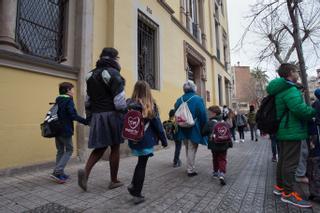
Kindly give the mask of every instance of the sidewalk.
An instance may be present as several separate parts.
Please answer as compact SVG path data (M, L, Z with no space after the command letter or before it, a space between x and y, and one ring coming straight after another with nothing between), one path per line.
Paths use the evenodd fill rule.
M275 178L275 163L271 163L271 146L269 140L261 138L258 143L247 141L243 144L235 144L234 148L229 150L227 173L227 185L222 187L217 180L211 177L212 169L211 153L204 147L200 147L197 154L196 165L199 175L191 178L186 176L185 167L185 151L183 146L181 154L183 166L179 168L172 168L172 164L174 148L159 151L148 161L147 172L143 192L146 197L146 202L136 206L132 203L131 197L125 188L130 182L137 159L133 157L121 159L119 175L120 180L125 183L125 187L112 190L108 190L109 176L109 164L105 161L99 162L93 170L88 185L88 192L83 192L77 185L76 171L84 166L79 164L68 166L66 171L72 178L68 183L61 185L54 183L49 177L50 169L35 173L28 173L11 177L0 178L0 212L6 213L15 212L101 212L184 212L270 212L320 212L320 205L315 203L313 209L305 209L301 211L297 208L286 205L272 194L272 187ZM304 196L305 187L297 186Z

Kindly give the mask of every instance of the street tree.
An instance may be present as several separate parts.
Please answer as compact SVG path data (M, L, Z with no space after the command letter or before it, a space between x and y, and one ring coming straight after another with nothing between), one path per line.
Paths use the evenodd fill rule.
M256 4L251 6L251 13L248 17L250 21L239 44L241 47L249 32L256 34L259 38L259 43L260 50L258 54L258 60L261 62L269 59L273 59L279 64L297 60L300 70L300 76L304 87L308 90L307 74L306 69L306 63L303 48L307 50L308 53L307 58L314 58L319 59L320 35L320 0L257 0ZM310 101L309 92L305 92L305 99L308 104Z
M255 87L258 105L266 94L265 88L268 82L269 78L268 74L267 76L267 71L263 71L261 68L257 67L252 70L251 71L251 77L255 80L252 82L255 82Z

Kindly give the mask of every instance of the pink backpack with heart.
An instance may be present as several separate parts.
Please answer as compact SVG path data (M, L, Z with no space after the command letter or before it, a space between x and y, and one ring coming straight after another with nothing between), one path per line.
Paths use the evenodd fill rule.
M126 114L124 118L124 123L122 131L122 136L125 140L126 139L137 142L141 140L144 136L144 133L148 127L149 125L149 121L145 126L144 124L144 120L141 112L137 110L129 110Z
M212 132L212 136L214 143L230 143L228 142L232 141L231 133L229 125L226 122L222 121L217 121L217 122L214 127Z

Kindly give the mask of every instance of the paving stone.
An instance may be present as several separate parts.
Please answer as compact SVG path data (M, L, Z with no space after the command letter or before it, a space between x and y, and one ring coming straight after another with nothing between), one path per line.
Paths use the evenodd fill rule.
M111 190L107 189L110 180L109 169L109 163L104 161L98 163L92 171L88 185L88 192L83 192L77 185L77 169L83 168L83 164L73 164L67 167L67 171L71 176L71 180L65 184L57 184L48 177L53 169L44 169L38 172L26 173L11 177L0 177L0 212L53 212L57 210L68 212L123 212L127 213L174 212L219 212L223 213L230 212L270 213L293 212L320 212L318 203L314 203L313 209L306 209L302 210L282 203L279 198L272 194L273 185L275 181L275 163L271 162L271 143L266 139L261 138L258 143L248 141L243 144L235 144L233 149L228 150L227 181L227 186L221 186L218 180L212 177L212 154L203 146L199 147L196 159L196 165L199 175L191 178L187 177L185 166L185 153L182 149L181 156L183 166L179 168L172 168L173 147L156 152L154 156L148 162L143 192L146 197L146 201L139 205L134 205L131 197L125 188L131 181L132 176L137 160L136 156L122 159L120 164L119 179L124 182L126 186ZM297 185L298 191L307 197L308 191L306 186Z

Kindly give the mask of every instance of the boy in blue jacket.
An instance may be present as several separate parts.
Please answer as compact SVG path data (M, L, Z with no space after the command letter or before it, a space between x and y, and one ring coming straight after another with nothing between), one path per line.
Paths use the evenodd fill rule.
M56 99L56 104L58 104L58 118L62 125L62 129L58 136L55 137L55 141L57 150L56 159L56 165L50 177L59 183L64 183L70 177L64 173L64 169L66 165L70 159L72 155L73 151L72 137L74 133L73 121L77 121L85 125L89 125L86 119L78 115L75 106L73 99L74 91L74 85L68 82L64 82L59 85L59 95Z

